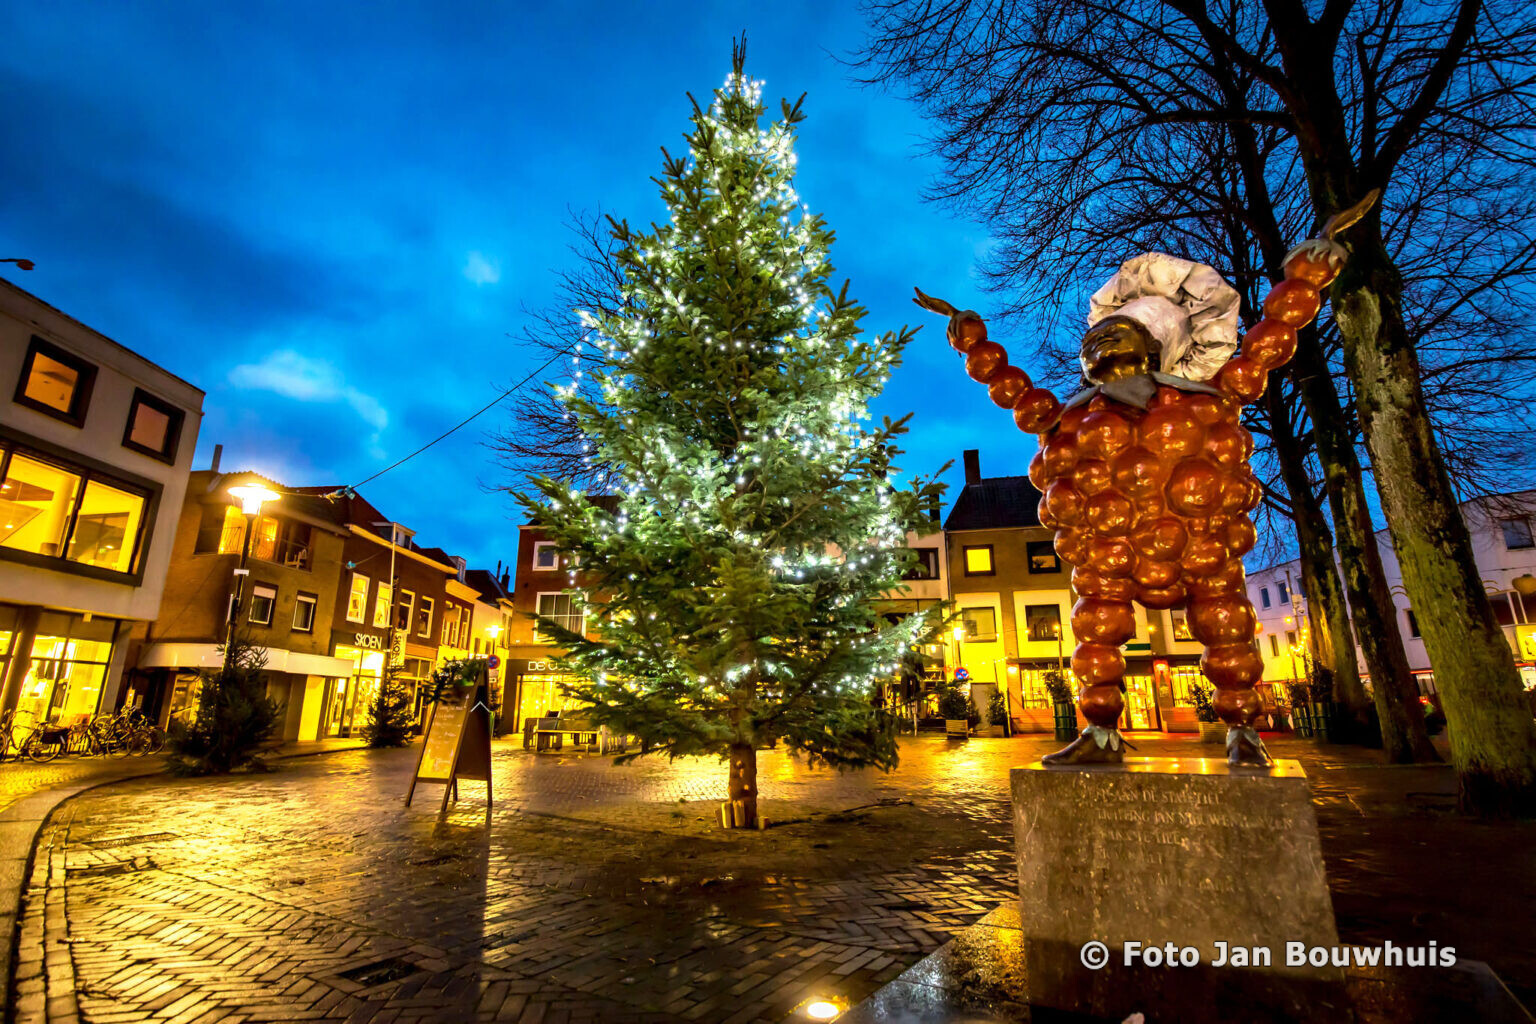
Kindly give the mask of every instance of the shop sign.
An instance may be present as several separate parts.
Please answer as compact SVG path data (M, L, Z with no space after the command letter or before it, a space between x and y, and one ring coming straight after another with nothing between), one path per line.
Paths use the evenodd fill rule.
M1517 626L1515 631L1520 660L1536 661L1536 624Z
M375 650L383 650L383 645L382 638L376 635L359 632L354 633L355 642L355 646Z

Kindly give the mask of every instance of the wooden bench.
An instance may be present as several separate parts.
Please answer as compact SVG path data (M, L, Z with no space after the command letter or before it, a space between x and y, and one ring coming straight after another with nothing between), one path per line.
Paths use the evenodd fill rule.
M623 752L627 745L624 737L616 736L603 726L598 726L584 720L576 719L555 718L538 720L533 729L536 751L562 750L564 737L570 736L574 747L582 747L585 737L591 737L584 742L587 747L603 755L613 750Z

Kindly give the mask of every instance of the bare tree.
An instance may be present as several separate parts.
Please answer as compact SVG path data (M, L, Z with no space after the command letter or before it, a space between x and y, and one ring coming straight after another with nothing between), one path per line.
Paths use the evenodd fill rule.
M555 395L555 388L575 388L587 400L602 401L591 381L604 362L603 348L588 342L588 318L619 314L625 309L624 278L615 256L618 248L608 220L601 214L571 214L573 266L561 273L555 297L547 307L525 310L532 322L524 327L520 346L533 358L548 361L545 373L520 391L511 406L510 423L490 436L487 442L514 480L533 475L576 481L594 494L607 491L611 482L608 468L593 462L590 446ZM504 489L517 491L515 483Z
M1511 0L1446 4L1330 0L1315 19L1299 0L1209 5L1192 0L949 2L872 4L877 33L865 58L872 79L904 84L941 125L935 145L948 167L934 193L1004 228L996 269L1003 280L1030 264L1050 268L1019 290L1019 310L1052 309L1082 269L1056 253L1079 251L1078 237L1115 212L1125 192L1166 190L1160 163L1191 127L1232 129L1242 159L1258 152L1267 171L1242 173L1249 197L1261 196L1286 160L1300 170L1302 211L1318 219L1378 187L1387 189L1387 212L1370 216L1348 235L1355 256L1332 292L1341 345L1375 480L1446 706L1465 808L1489 812L1536 807L1536 737L1507 642L1494 621L1478 577L1423 383L1430 363L1402 310L1421 295L1406 287L1388 240L1391 223L1412 208L1406 235L1434 240L1416 250L1433 265L1434 243L1487 216L1423 188L1437 165L1482 168L1491 181L1529 181L1535 32L1531 10ZM1470 294L1501 261L1464 245L1463 266L1439 279ZM1323 431L1344 428L1336 390L1332 410L1311 409L1320 451L1341 455L1353 445L1324 444ZM1325 398L1306 385L1330 376L1325 352L1296 367L1309 400ZM1340 536L1363 525L1334 511ZM1461 354L1499 339L1495 333L1463 345ZM1503 274L1514 288L1530 277L1526 269ZM1421 191L1405 203L1400 189L1416 181ZM1435 360L1455 377L1460 358ZM1373 547L1366 515L1362 549ZM1249 222L1257 238L1268 225Z

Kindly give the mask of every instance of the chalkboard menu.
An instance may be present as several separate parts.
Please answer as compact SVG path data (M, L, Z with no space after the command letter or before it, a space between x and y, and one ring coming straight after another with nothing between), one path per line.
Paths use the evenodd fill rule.
M440 813L445 812L450 798L457 800L459 779L483 780L486 785L486 825L491 821L490 736L487 664L483 660L478 663L478 682L462 701L434 703L429 716L421 754L405 802L410 806L418 782L444 784L444 793Z

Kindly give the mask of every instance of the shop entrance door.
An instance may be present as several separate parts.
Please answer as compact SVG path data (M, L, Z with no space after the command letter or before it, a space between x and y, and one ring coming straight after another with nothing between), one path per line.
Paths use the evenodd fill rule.
M1125 698L1125 711L1126 727L1131 730L1158 730L1162 728L1159 711L1156 703L1154 682L1150 675L1142 674L1127 674L1124 680L1126 689Z

